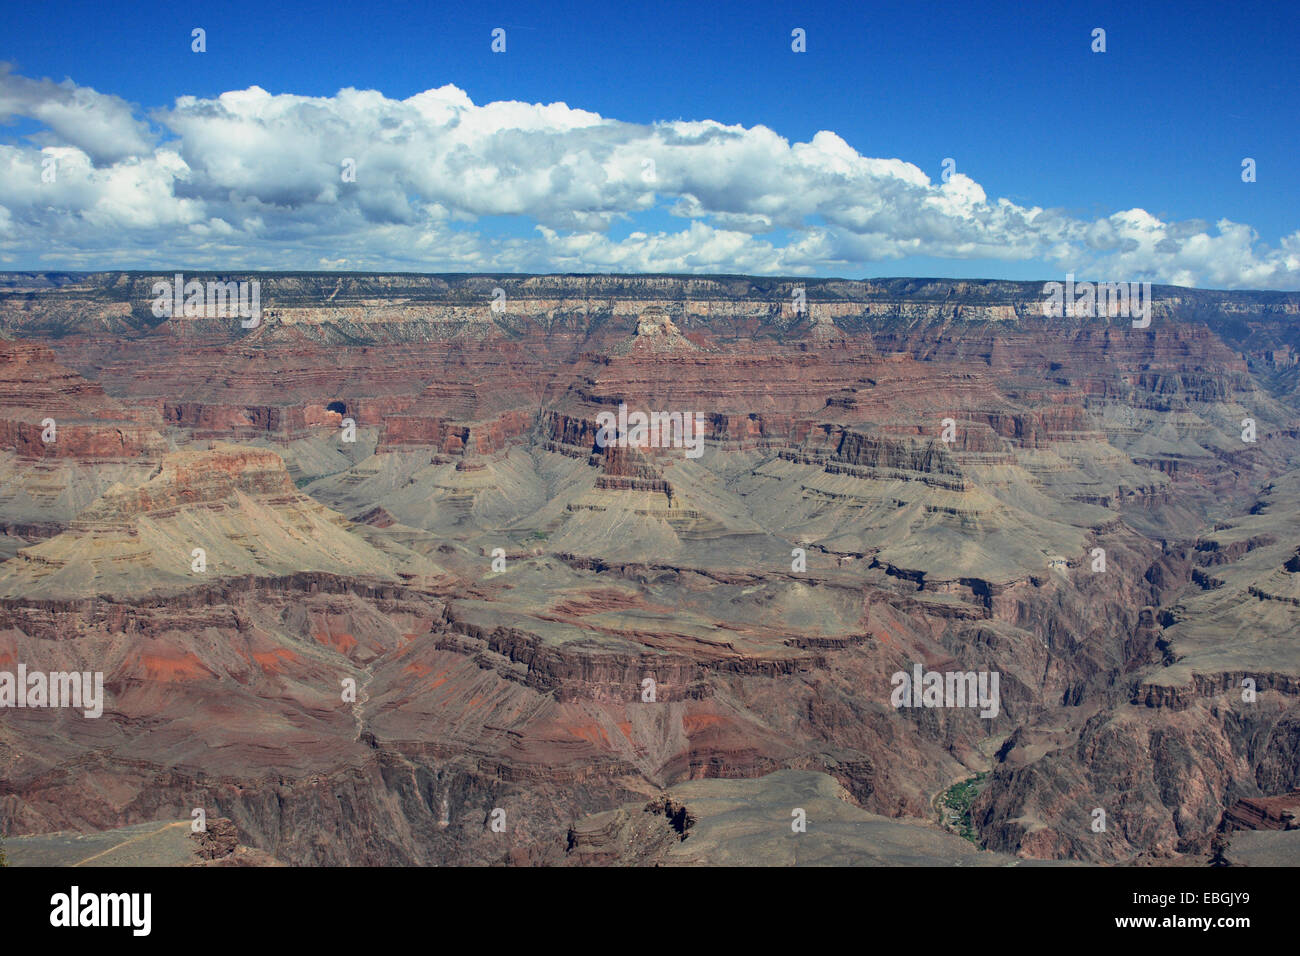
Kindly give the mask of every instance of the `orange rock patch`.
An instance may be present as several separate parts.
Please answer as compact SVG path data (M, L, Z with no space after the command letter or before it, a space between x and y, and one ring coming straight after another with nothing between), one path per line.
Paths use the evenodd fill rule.
M328 632L321 632L313 635L315 640L319 643L332 648L345 655L358 645L357 640L349 633L343 632L336 634Z
M264 673L283 673L283 663L297 660L297 656L287 649L274 649L266 652L256 652L252 654L254 661L260 666Z
M146 680L168 683L198 680L215 676L212 672L202 664L195 655L185 655L179 658L160 655L142 654L139 659Z

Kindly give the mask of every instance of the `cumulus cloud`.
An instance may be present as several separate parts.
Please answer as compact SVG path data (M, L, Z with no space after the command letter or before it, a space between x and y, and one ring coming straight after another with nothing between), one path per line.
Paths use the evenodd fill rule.
M330 98L275 94L255 86L209 98L185 96L149 115L166 134L159 143L131 104L66 81L30 80L0 68L0 118L27 117L45 126L23 146L0 146L0 262L59 267L149 266L537 271L634 271L844 274L908 256L1040 262L1045 271L1228 287L1300 288L1300 230L1269 248L1247 224L1163 221L1137 208L1092 221L987 196L980 184L960 173L939 184L903 159L864 157L831 130L794 144L764 126L746 127L702 120L631 124L568 106L507 101L476 105L464 91L449 85L395 101L374 90L343 89ZM514 234L502 235L502 221L525 225ZM656 232L639 227L647 216L664 225ZM340 174L346 161L355 169L355 181ZM56 176L42 178L53 159Z
M48 126L48 133L38 137L53 145L66 145L79 148L96 163L111 163L147 152L153 140L147 124L136 117L132 105L117 96L101 94L91 88L78 86L69 79L57 84L47 79L37 81L12 74L10 64L0 63L0 122L8 122L17 115L34 119Z

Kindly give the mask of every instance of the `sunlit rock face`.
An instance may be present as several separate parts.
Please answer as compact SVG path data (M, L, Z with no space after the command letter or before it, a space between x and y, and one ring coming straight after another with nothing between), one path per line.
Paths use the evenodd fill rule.
M718 857L743 861L766 845L740 810L801 794L826 802L846 844L818 848L817 859L922 862L980 852L943 830L942 793L982 772L969 823L989 863L1024 857L1107 862L1206 860L1219 827L1266 829L1276 800L1300 787L1300 663L1290 638L1300 626L1298 295L1154 288L1149 328L1118 317L1045 319L1042 283L641 276L262 276L262 323L151 315L152 275L4 276L0 320L0 666L103 671L108 701L97 722L54 710L7 710L0 738L6 835L110 830L188 813L198 800L236 827L239 844L289 863L690 862L690 839L677 848L673 807L689 807ZM895 705L893 676L922 671L1000 675L996 716L964 707ZM482 821L493 806L507 811L510 851ZM601 435L602 414L657 429ZM671 428L699 421L700 455ZM1091 829L1097 807L1107 811L1106 840Z

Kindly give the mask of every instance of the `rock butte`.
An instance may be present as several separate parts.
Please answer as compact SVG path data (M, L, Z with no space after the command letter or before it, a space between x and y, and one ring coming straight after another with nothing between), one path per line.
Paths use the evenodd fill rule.
M0 724L0 828L33 855L62 853L46 834L82 830L115 847L122 829L187 819L194 805L230 822L219 854L257 863L877 863L997 865L1024 859L1119 863L1203 863L1227 839L1227 859L1266 861L1292 851L1286 813L1300 784L1300 475L1300 295L1156 288L1150 328L1112 319L1043 319L1041 283L645 276L261 275L264 322L152 317L148 273L6 274L0 283L0 666L104 671L108 705L97 722L64 711L10 710ZM917 662L932 670L998 670L1000 714L890 707L890 675ZM597 413L630 408L705 415L706 451L597 446ZM984 853L941 827L937 800L952 783L986 772L969 817ZM792 848L787 803L799 799L824 823ZM150 859L189 860L190 850L163 833ZM1089 826L1096 806L1112 821L1104 835ZM506 810L503 834L486 825L493 808ZM1242 419L1254 419L1258 441L1242 442Z

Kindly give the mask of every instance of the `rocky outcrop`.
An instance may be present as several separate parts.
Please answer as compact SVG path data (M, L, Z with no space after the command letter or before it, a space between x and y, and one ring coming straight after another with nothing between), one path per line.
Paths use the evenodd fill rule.
M64 712L8 711L0 736L0 830L25 835L143 825L208 808L210 854L329 864L750 862L1001 862L1018 857L1116 863L1202 861L1221 822L1276 823L1270 800L1295 789L1300 661L1289 638L1300 622L1297 393L1288 378L1298 297L1157 288L1150 329L1113 319L1043 319L1040 284L925 280L840 281L650 276L264 276L264 324L151 317L148 275L22 276L0 288L0 459L0 665L102 671L109 702L97 724ZM998 712L895 703L893 675L924 670L1000 675ZM683 446L598 442L597 416L623 407L704 422L698 456ZM933 825L936 794L988 770L969 821L984 852ZM776 842L767 811L787 842L792 799L816 821L800 845ZM57 448L39 437L45 411L58 422Z
M100 385L86 380L56 361L53 351L44 345L0 340L0 449L11 448L19 457L36 459L59 458L86 461L126 460L160 456L166 445L156 430L147 423L150 417L147 410L140 410L135 419L126 409L107 396Z

